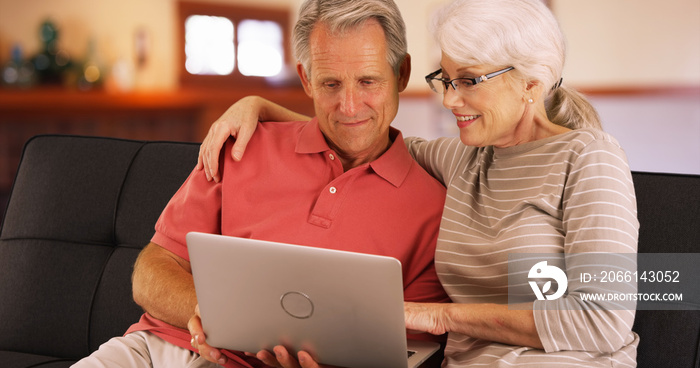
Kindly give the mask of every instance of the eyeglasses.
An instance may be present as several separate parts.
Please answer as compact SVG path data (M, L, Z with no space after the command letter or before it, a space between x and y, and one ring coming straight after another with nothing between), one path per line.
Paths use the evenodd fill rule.
M462 91L467 89L470 87L494 77L514 69L512 66L475 78L457 78L449 80L445 78L436 78L442 72L442 68L426 76L425 79L433 91L439 93L446 93L450 85L456 91ZM441 83L435 83L435 81L439 81Z

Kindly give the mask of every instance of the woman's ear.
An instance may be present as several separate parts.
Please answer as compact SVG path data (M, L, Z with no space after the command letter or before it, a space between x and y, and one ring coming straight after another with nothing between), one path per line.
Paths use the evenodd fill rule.
M536 100L542 95L543 91L541 82L536 80L532 80L530 81L525 81L525 88L524 92L525 100L531 99Z

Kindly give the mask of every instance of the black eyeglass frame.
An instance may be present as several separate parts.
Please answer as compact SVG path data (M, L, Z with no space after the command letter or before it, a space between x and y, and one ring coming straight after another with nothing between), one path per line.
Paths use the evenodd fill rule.
M450 84L456 92L457 90L457 86L455 82L462 80L466 80L470 81L472 86L490 79L494 77L507 72L515 68L511 66L479 77L473 78L457 78L449 80L445 78L436 78L436 76L442 73L442 69L438 69L438 70L425 76L426 81L434 92L439 93L433 84L433 80L442 82L444 86L444 93L448 90Z

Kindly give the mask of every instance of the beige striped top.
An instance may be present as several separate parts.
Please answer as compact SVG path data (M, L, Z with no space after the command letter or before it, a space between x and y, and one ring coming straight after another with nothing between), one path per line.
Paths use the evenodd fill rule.
M580 293L594 286L578 282L578 275L588 267L569 257L575 253L595 252L636 253L638 229L633 183L625 154L615 139L603 132L591 129L581 129L545 139L506 148L482 147L467 147L457 138L443 138L433 141L411 138L406 139L409 149L421 166L446 185L447 195L435 257L437 271L445 289L455 303L508 303L508 253L552 253L562 255L569 281L567 295L556 300L537 301L531 291L535 322L544 350L500 344L454 333L449 334L444 367L635 367L638 336L630 330L634 320L634 308L596 309L580 298Z

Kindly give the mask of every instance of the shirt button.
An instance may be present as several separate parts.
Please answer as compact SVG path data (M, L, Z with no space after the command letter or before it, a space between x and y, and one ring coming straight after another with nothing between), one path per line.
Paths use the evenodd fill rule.
M329 191L330 191L331 194L335 194L337 191L338 190L334 187L330 187Z
M335 156L331 153L332 154L329 154L330 161L331 160L335 160Z

